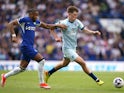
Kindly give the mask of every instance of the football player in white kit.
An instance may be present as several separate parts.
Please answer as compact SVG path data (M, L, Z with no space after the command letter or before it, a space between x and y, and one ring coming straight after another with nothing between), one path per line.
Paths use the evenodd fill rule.
M75 61L76 62L81 66L85 73L89 75L98 85L101 85L105 83L101 80L90 71L85 62L83 58L82 58L76 53L77 41L77 34L79 29L83 32L87 34L100 35L102 34L98 31L94 31L90 30L86 27L83 25L81 21L77 19L78 15L78 8L74 6L69 6L67 9L68 17L65 19L58 22L57 24L63 24L67 26L67 29L64 29L60 32L62 32L62 51L64 55L64 56L63 60L50 70L45 72L45 81L47 82L49 77L55 72L63 67L67 66L71 61ZM56 34L54 31L54 29L51 29L51 33L52 33L56 41L61 41L61 40Z

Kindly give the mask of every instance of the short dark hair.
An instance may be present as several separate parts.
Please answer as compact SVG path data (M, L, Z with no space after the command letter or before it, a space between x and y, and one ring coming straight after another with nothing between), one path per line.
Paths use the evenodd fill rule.
M69 6L67 9L68 14L69 13L72 13L76 11L77 13L79 11L77 7L75 6Z
M29 13L38 12L38 9L32 8L33 9L28 9L27 13L28 12Z

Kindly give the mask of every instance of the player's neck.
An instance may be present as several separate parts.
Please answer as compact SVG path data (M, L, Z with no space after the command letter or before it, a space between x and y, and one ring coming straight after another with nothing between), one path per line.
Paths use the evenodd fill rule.
M29 15L29 17L34 23L36 20L32 18L33 17Z
M74 20L68 19L69 22L72 23L76 20Z
M75 21L69 20L70 23L73 23Z

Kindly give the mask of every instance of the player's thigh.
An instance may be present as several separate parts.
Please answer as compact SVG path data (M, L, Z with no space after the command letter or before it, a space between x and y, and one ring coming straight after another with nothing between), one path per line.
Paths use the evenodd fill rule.
M24 46L22 47L21 48L22 56L22 60L25 60L29 62L31 59L36 59L36 61L42 58L42 56L38 53L36 49L35 49L31 46Z
M43 58L43 56L39 53L37 53L33 59L34 60L36 60L38 62L42 60Z
M78 56L78 54L77 54L75 49L65 49L64 51L63 49L64 56L65 58L69 58L71 60L69 61L74 61Z
M85 65L86 64L84 60L84 59L79 56L74 60L74 61L79 64L81 65Z

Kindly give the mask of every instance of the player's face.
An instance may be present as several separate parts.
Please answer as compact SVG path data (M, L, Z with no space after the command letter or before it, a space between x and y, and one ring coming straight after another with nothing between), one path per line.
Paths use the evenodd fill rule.
M78 16L78 12L74 11L76 12L70 13L68 14L69 20L73 22L74 21L76 20Z
M39 14L36 10L36 12L33 12L32 15L32 20L35 21L38 19Z

